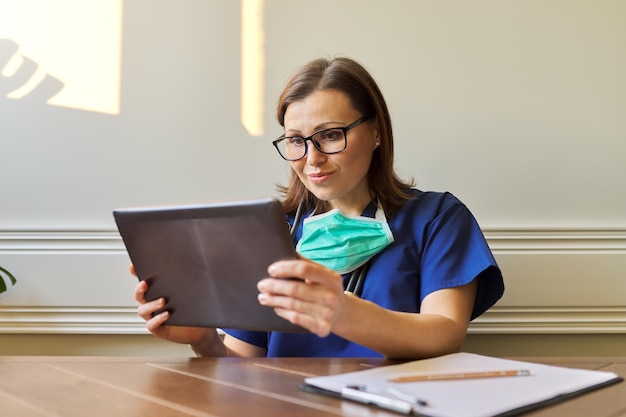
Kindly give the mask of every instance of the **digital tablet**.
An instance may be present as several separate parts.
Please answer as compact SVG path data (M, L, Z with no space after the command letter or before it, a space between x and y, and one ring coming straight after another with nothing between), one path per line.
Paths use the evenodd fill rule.
M147 281L149 288L146 294L148 301L163 297L167 300L164 309L172 313L166 324L171 325L270 331L301 332L307 331L276 315L273 308L262 306L258 301L257 282L268 276L267 269L270 264L278 260L297 258L281 203L274 198L199 205L118 209L113 211L113 216L138 278Z

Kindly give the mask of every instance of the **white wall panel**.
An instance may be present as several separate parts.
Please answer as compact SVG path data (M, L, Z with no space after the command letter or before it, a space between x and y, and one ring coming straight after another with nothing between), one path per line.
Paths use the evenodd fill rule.
M471 333L626 333L626 278L626 230L536 230L532 231L506 230L487 230L486 235L505 276L506 294L496 306L472 324ZM139 334L146 332L143 323L135 313L136 306L131 294L137 280L128 273L128 259L120 239L114 232L29 232L0 233L0 255L9 269L19 272L18 283L0 297L0 333Z

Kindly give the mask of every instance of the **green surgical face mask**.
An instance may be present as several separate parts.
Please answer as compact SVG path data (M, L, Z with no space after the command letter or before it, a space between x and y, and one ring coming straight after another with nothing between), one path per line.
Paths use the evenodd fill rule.
M381 206L379 206L375 218L359 216L346 216L337 209L318 215L312 216L304 220L302 236L296 247L297 252L304 257L332 269L341 274L350 272L363 265L379 252L392 243L394 239Z

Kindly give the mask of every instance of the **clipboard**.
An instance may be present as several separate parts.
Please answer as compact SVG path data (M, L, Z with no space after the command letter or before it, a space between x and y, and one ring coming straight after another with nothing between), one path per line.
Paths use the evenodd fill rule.
M578 396L590 391L620 382L624 379L612 372L569 368L497 358L468 353L457 353L434 358L337 375L306 378L300 388L306 391L362 403L403 414L437 417L498 417L513 416ZM515 376L438 378L413 382L392 382L397 378L411 376L430 376L488 373L493 374L499 371L517 369L528 371Z

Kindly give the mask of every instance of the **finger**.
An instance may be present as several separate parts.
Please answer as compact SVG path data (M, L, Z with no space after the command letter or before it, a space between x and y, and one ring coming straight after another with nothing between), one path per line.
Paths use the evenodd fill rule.
M136 301L142 304L146 303L147 301L145 298L145 294L148 288L148 284L144 281L140 281L135 287L134 292L134 297Z
M278 297L290 299L294 301L299 300L310 302L323 302L323 292L326 290L321 286L308 284L300 280L292 280L268 278L258 282L257 287L259 291L260 295L275 296L278 301ZM287 305L283 304L280 306L287 308L294 308Z
M132 275L136 277L137 277L137 272L136 274L135 268L133 264L130 264L129 266L129 270Z
M278 278L298 278L305 279L306 276L310 267L311 262L304 260L283 260L272 263L268 268L268 273L271 277Z
M283 279L267 278L257 282L257 289L262 293L280 294L298 298L302 298L314 291L313 287L310 290L308 284L301 280L293 280Z
M137 307L137 312L140 317L147 321L151 319L157 311L161 310L165 305L165 300L161 298L156 300L142 304Z
M340 277L336 280L334 276L330 276L327 280L322 283L314 283L297 279L266 278L257 283L257 288L259 292L286 296L309 301L325 304L336 304L338 295L343 294L343 284Z
M146 322L146 327L152 334L157 335L161 334L167 331L164 326L165 321L169 318L169 312L165 311L155 316Z
M289 321L306 329L320 337L327 337L330 333L332 328L332 324L329 320L324 320L305 314L290 310L279 308L275 308L274 310L277 315Z
M325 321L331 321L337 306L337 302L320 302L316 300L311 301L287 296L265 293L260 293L258 296L259 303L265 306L282 309L318 318ZM329 295L328 300L336 298Z
M325 283L330 282L337 283L341 283L341 275L321 265L308 260L282 260L271 264L268 268L269 275L274 278L298 278L313 283Z

